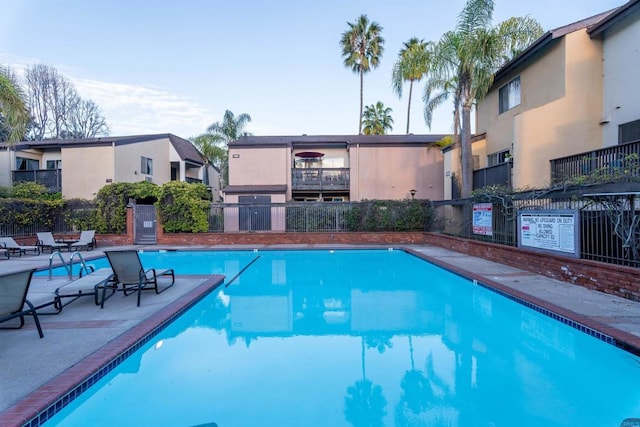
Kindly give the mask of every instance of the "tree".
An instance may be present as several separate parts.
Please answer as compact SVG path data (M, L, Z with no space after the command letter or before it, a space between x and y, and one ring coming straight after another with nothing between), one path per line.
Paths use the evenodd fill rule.
M78 94L71 81L61 74L53 67L42 64L39 64L26 68L25 77L32 121L30 137L35 140L39 140L51 138L58 139L93 137L108 134L109 130L105 119L101 114L98 106L92 100L83 100Z
M427 43L416 38L411 38L409 41L405 42L403 47L399 52L397 61L394 64L392 72L392 86L395 93L401 98L405 82L409 81L409 90L407 114L407 122L406 133L409 134L410 126L410 116L413 86L415 81L420 81L428 71L429 59L429 48L433 45L431 42Z
M364 74L375 68L379 65L384 49L384 38L381 36L382 28L377 22L370 22L366 15L362 15L353 23L348 23L349 29L342 34L340 42L345 67L349 68L360 77L360 110L359 117L358 134L362 134L363 104L363 88Z
M101 114L99 106L93 100L88 100L78 99L78 102L74 105L69 119L68 128L68 132L69 138L91 138L103 135L108 135L109 131L109 127L105 119Z
M375 427L384 425L383 419L386 414L386 407L387 401L383 394L382 386L374 383L366 377L365 340L364 335L361 339L361 354L362 380L357 380L354 385L348 387L345 399L345 405L344 412L346 420L355 427L364 426ZM387 345L383 344L378 349L380 353L384 352Z
M228 144L238 139L243 135L249 134L245 130L247 124L251 122L251 118L249 114L243 113L236 117L230 110L226 110L224 114L222 122L216 122L212 124L207 128L206 133L200 135L192 139L194 144L200 151L208 164L216 165L221 171L224 182L228 182Z
M492 23L494 0L468 0L459 16L455 30L445 33L435 46L429 62L429 71L427 85L430 90L429 94L436 89L442 90L433 98L427 97L426 104L442 102L450 96L454 96L454 132L457 132L458 120L461 128L460 138L462 189L462 197L466 198L470 196L472 191L473 161L471 147L471 110L475 102L483 98L493 83L494 74L501 66L528 46L543 33L541 26L531 18L510 18L493 27Z
M26 101L26 97L19 85L16 77L9 68L0 64L0 141L7 141L10 145L23 139L26 132L29 121L29 113Z
M364 134L371 135L383 135L392 130L393 119L391 115L392 110L390 107L385 108L383 102L378 101L375 105L373 104L365 107L363 122L364 126Z

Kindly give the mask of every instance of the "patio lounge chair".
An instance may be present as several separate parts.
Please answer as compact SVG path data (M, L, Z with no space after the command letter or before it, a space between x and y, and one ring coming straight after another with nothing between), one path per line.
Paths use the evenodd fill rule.
M12 237L0 237L0 247L6 248L12 255L17 253L19 257L20 256L29 252L34 252L34 254L40 254L40 247L38 246L19 245Z
M93 296L95 305L101 305L100 292L104 286L114 291L107 297L106 292L102 293L105 300L115 292L114 287L110 280L113 274L110 268L104 268L91 273L69 282L62 285L58 283L40 283L36 286L31 286L27 297L32 303L40 314L57 314L68 304L83 296ZM42 308L49 307L53 308L52 312L41 312Z
M52 233L50 232L37 232L38 245L43 253L47 248L51 253L55 250L65 249L69 250L69 245L66 243L62 243L56 242Z
M95 234L95 230L85 230L81 232L80 237L78 241L70 245L70 250L80 250L84 248L88 251L94 249L96 246Z
M113 281L116 287L120 283L123 289L117 289L124 292L125 295L137 291L137 306L140 305L141 294L143 290L154 290L156 294L159 294L175 284L175 275L173 269L158 269L152 268L145 270L143 266L136 250L124 250L120 251L104 251L107 257L113 271L114 277ZM171 283L161 289L158 285L158 279L163 276L171 276Z
M36 310L31 302L27 299L27 295L32 276L36 269L27 270L0 275L0 322L4 322L12 319L19 318L20 322L18 328L24 327L24 316L29 315L33 316L40 338L44 337L40 324Z

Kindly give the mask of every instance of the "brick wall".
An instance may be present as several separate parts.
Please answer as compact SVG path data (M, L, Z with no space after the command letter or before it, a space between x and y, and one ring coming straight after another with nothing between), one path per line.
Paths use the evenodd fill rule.
M541 253L513 247L486 243L433 233L427 233L425 237L425 243L482 258L581 286L636 301L640 301L640 269L587 260L583 260Z

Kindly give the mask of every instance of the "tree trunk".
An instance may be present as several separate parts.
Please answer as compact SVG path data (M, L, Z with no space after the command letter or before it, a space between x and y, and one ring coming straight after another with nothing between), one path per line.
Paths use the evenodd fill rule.
M364 74L362 70L360 72L360 108L358 134L362 134L362 127L363 107L363 80Z
M409 134L409 132L410 126L409 128L410 120L410 114L411 104L412 94L413 80L410 80L409 92L408 101L407 118L407 122L406 133Z
M464 103L462 110L462 124L461 147L461 173L462 183L461 194L462 198L469 198L473 190L473 159L471 143L471 130L470 126L471 114L471 104Z

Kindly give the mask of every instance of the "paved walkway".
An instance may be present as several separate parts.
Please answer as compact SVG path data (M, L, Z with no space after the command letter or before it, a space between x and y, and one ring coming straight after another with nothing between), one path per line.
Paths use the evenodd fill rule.
M73 388L75 384L137 340L220 283L222 276L193 276L177 276L175 286L166 292L143 299L142 307L134 308L135 301L119 293L107 301L104 311L96 308L91 297L80 299L56 316L40 316L46 338L39 339L32 320L28 319L23 329L0 331L0 425L16 425L36 414L44 401L48 401ZM432 246L404 245L408 250L469 278L477 280L519 299L533 303L610 336L637 353L640 348L640 303L598 292L471 256ZM49 266L50 254L0 260L0 274L30 268L45 268ZM341 248L353 247L346 245L296 245L295 249L324 247ZM105 248L81 253L86 260L100 255ZM32 286L51 281L46 277L34 277ZM287 246L252 245L250 249L283 248ZM162 249L158 247L143 247L147 250ZM63 254L66 262L71 254ZM68 279L55 278L63 283Z

